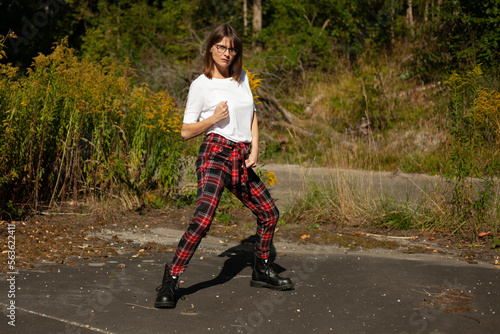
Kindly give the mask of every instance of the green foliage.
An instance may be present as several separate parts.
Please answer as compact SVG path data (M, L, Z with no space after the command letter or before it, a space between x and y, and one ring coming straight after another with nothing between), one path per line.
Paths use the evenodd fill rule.
M6 56L5 50L3 50L4 48L4 41L5 41L3 36L0 36L0 61L3 58L7 57Z
M496 229L498 225L498 219L496 224L490 224L492 204L496 196L494 190L495 184L494 180L500 175L497 146L499 142L497 137L494 141L488 141L490 133L486 133L489 129L482 126L478 119L479 112L473 112L480 110L479 95L483 73L479 65L462 76L454 72L448 81L451 93L449 113L451 137L452 141L450 149L450 169L446 176L450 183L452 192L450 209L456 223L455 233L470 234L475 237L483 226ZM475 181L473 177L481 176L481 181ZM496 106L497 113L500 106Z
M146 193L144 197L144 204L147 206L157 208L163 208L168 205L169 200L170 199L160 194L150 193Z
M243 204L230 192L226 188L222 194L217 210L214 220L219 222L228 227L233 222L237 221L237 217L234 217L231 212L235 209L239 208L243 208Z
M497 71L500 57L500 36L498 32L500 28L500 0L473 1L463 0L444 0L442 6L436 14L440 19L430 23L422 32L422 42L419 46L419 50L416 50L419 69L424 77L438 77L445 71L459 70L466 67L471 68L478 64L483 64L483 67Z
M389 47L394 37L394 32L391 28L399 11L396 4L391 1L365 1L317 0L311 1L289 0L274 0L269 2L264 21L266 25L257 40L264 45L267 68L305 71L309 67L320 67L325 70L329 71L339 55L345 55L352 60L356 60L357 54L369 47L374 49Z
M290 204L282 218L285 224L295 224L301 222L307 222L308 224L325 223L342 224L345 217L340 211L341 200L338 193L337 184L332 187L326 188L313 182L310 182L304 192L297 195Z
M271 4L268 23L259 35L259 40L266 49L267 68L304 70L304 66L317 66L323 60L328 62L333 51L339 50L339 45L333 42L337 38L348 38L353 29L352 20L348 13L340 8L337 2L330 2L326 7L323 0L305 2L301 1L293 1L273 0Z
M243 7L241 1L223 2L212 0L144 0L138 1L124 0L112 1L99 0L95 1L51 1L47 7L44 2L14 3L0 10L0 28L11 28L19 34L19 40L10 40L9 58L26 66L38 52L47 53L54 42L68 35L72 46L97 61L106 56L122 61L127 57L133 64L153 62L164 56L170 64L190 64L201 55L203 40L210 29L218 23L229 22L243 33L247 31L245 38L249 42L252 31L243 27ZM302 75L309 68L331 71L339 56L347 58L354 63L363 54L375 55L381 50L393 50L396 41L411 38L410 29L406 17L407 2L388 0L314 0L310 1L290 0L270 0L263 2L263 29L255 38L253 45L263 46L259 59L253 59L262 71L281 70L295 72ZM444 0L440 1L413 1L413 13L418 39L415 45L421 74L425 76L440 68L457 68L466 64L482 63L490 68L497 64L500 38L498 31L500 20L500 0L473 1L463 0ZM253 18L249 7L248 22Z
M53 49L53 54L36 56L26 76L17 77L17 68L6 65L0 66L0 117L2 130L0 134L0 197L16 202L29 203L37 207L39 201L53 201L71 196L78 199L81 195L100 194L119 195L124 192L132 192L139 196L147 189L161 188L167 190L178 183L182 166L180 130L180 116L167 92L154 93L146 86L134 86L130 68L106 59L98 63L87 60L79 61L64 42Z
M416 219L415 218L415 211L409 206L407 202L400 203L395 201L388 198L384 198L386 199L381 200L380 207L381 205L380 216L376 218L372 224L373 226L400 230L407 230L415 228Z
M7 57L6 50L5 52L6 47L5 44L8 38L12 39L16 39L17 37L14 31L11 30L13 29L9 29L9 30L5 36L5 37L2 35L0 35L0 60Z
M493 237L493 241L490 247L491 249L500 248L500 239L496 237Z
M89 26L83 39L82 53L94 60L98 60L104 57L110 57L122 61L128 59L135 63L140 60L145 60L155 54L161 53L178 61L189 58L198 51L196 44L186 45L185 41L190 35L190 28L191 14L196 7L192 2L168 0L151 6L147 1L121 1L115 2L99 1L95 12L87 18Z
M438 150L438 151L429 153L424 155L420 154L412 155L407 155L400 158L400 168L406 173L415 173L424 174L435 175L442 172L443 162L444 164L442 157L445 153Z

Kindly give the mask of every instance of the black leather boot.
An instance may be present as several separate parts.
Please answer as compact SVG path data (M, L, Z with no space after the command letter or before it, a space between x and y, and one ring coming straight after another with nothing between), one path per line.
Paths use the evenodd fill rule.
M274 269L272 264L268 259L264 260L256 256L255 255L255 259L254 268L252 274L252 279L250 285L253 287L264 287L276 290L286 290L293 289L294 285L290 278L284 278L280 277Z
M176 299L175 294L178 288L178 278L174 278L168 274L168 264L165 269L163 280L161 285L157 287L156 292L157 290L157 296L155 302L154 307L159 308L176 308Z

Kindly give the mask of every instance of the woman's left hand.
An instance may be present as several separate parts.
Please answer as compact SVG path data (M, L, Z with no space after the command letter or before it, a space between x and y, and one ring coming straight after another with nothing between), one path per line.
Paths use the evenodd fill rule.
M257 166L257 157L252 154L250 154L248 159L245 160L245 164L246 168L252 168Z

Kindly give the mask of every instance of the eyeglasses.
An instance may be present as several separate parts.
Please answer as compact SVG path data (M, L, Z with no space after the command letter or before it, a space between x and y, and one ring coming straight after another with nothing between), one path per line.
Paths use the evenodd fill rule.
M235 56L238 52L238 49L234 48L227 48L226 46L220 45L216 44L218 45L215 45L217 50L220 54L224 54L228 49L231 56Z

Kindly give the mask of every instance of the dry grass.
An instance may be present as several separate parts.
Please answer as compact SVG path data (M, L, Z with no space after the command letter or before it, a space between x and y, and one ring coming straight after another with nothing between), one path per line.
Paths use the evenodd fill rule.
M282 138L283 133L287 134L287 140L280 139L281 146L273 152L266 151L266 158L276 161L311 165L361 169L432 173L439 173L441 167L436 160L441 157L448 138L446 131L447 123L445 115L447 99L445 85L438 83L423 86L414 79L405 78L407 70L403 61L410 56L405 52L395 53L399 56L364 60L354 69L348 65L340 62L334 72L323 74L310 74L304 83L295 85L280 99L285 107L299 117L290 124L283 123L271 130L276 138ZM266 128L265 119L262 126Z
M340 227L348 227L369 226L372 219L372 215L377 209L378 198L372 196L375 191L374 183L369 184L359 183L355 184L339 170L336 175L323 184L311 182L295 197L286 210L285 221L291 223L307 221L310 224L318 223L325 224L334 224Z
M477 240L478 232L485 232L489 231L494 240L500 231L500 216L499 195L495 197L491 206L485 215L487 220L473 224L458 224L452 209L450 186L445 179L435 178L429 181L425 188L415 183L413 191L408 190L406 195L402 194L395 188L391 191L389 184L382 184L382 180L377 178L377 174L364 178L351 176L339 170L324 183L309 182L304 188L300 190L286 209L283 219L286 224L328 225L340 229L350 230L360 228L366 230L388 229L393 230L414 230L440 233L461 238L466 241L472 241ZM500 184L494 190L496 194L500 194ZM476 188L481 186L480 180L475 180ZM471 226L475 228L474 232L470 230Z

